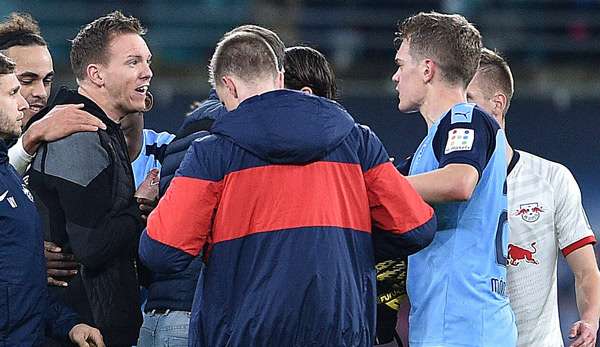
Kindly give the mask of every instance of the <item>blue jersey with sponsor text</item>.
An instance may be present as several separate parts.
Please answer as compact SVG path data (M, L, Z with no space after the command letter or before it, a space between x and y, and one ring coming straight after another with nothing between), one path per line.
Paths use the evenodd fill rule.
M480 179L469 201L438 204L433 206L438 217L438 230L433 241L428 247L409 257L407 288L411 304L409 340L411 347L436 346L491 346L515 346L517 335L515 320L506 295L506 257L508 237L506 185L506 141L504 133L495 120L473 104L462 103L455 106L433 124L414 155L410 169L410 175L424 173L453 164L467 164L478 170Z
M175 135L165 132L158 133L150 129L143 129L143 142L141 150L137 158L132 163L135 185L136 189L142 183L151 169L156 168L160 169L163 157L167 146L173 139Z

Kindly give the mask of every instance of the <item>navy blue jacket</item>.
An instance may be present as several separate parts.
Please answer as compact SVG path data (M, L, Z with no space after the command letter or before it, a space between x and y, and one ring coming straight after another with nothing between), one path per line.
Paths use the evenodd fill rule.
M431 209L392 165L382 144L369 129L356 123L341 106L329 100L290 90L275 90L246 99L234 110L213 124L210 135L193 142L168 190L148 219L147 227L140 240L140 260L156 273L179 272L205 250L206 264L196 292L190 325L189 346L372 346L375 326L375 259L393 259L414 253L428 245L435 232L435 218ZM372 233L372 224L383 231Z
M167 147L162 164L160 183L160 197L164 194L189 148L195 139L208 135L213 122L227 112L212 89L207 99L186 117L175 138ZM197 281L203 265L199 256L187 266L184 270L174 274L163 274L153 273L148 288L148 298L145 308L146 312L156 309L168 309L182 311L191 311L193 299Z
M72 327L81 322L75 313L49 296L46 281L46 268L43 250L43 240L41 222L31 194L24 184L21 177L8 162L7 147L4 141L0 140L0 237L1 241L0 246L0 346L40 346L44 344L45 332L55 338L66 339Z

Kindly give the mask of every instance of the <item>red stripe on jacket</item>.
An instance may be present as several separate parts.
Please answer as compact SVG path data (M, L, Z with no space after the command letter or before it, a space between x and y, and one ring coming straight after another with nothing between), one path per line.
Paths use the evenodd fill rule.
M256 233L304 227L321 226L348 228L359 231L370 232L371 224L362 170L359 164L331 162L316 162L305 165L274 165L252 168L230 173L224 180L224 189L215 218L214 243L230 240Z
M151 238L164 244L174 247L194 256L198 255L205 243L209 242L212 218L222 190L222 181L218 182L210 181L194 178L178 176L173 179L166 193L148 219L147 232Z
M421 197L413 188L405 177L400 174L390 162L386 162L371 169L365 173L365 182L368 188L368 195L371 211L371 215L377 227L391 232L397 234L401 234L418 227L430 220L433 215L433 210Z

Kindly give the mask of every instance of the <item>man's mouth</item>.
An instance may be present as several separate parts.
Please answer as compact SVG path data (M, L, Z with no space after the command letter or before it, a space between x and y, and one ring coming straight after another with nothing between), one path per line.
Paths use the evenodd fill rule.
M136 92L140 93L145 95L148 90L149 86L149 84L144 84L146 85L142 85L136 88L135 89Z
M30 104L29 107L30 110L37 113L38 112L46 106L44 104L36 103L32 103L34 104Z

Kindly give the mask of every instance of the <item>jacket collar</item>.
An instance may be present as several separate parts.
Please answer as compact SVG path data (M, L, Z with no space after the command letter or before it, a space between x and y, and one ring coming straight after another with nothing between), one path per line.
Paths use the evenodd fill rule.
M42 118L53 108L58 105L71 104L84 104L84 110L101 120L108 128L120 128L120 125L109 118L105 112L92 100L80 94L75 90L68 89L67 87L61 87L57 93L48 104L47 106L31 118L26 127L29 128L32 123Z
M0 164L4 164L8 162L8 156L7 151L8 153L8 147L6 144L4 140L0 139Z

